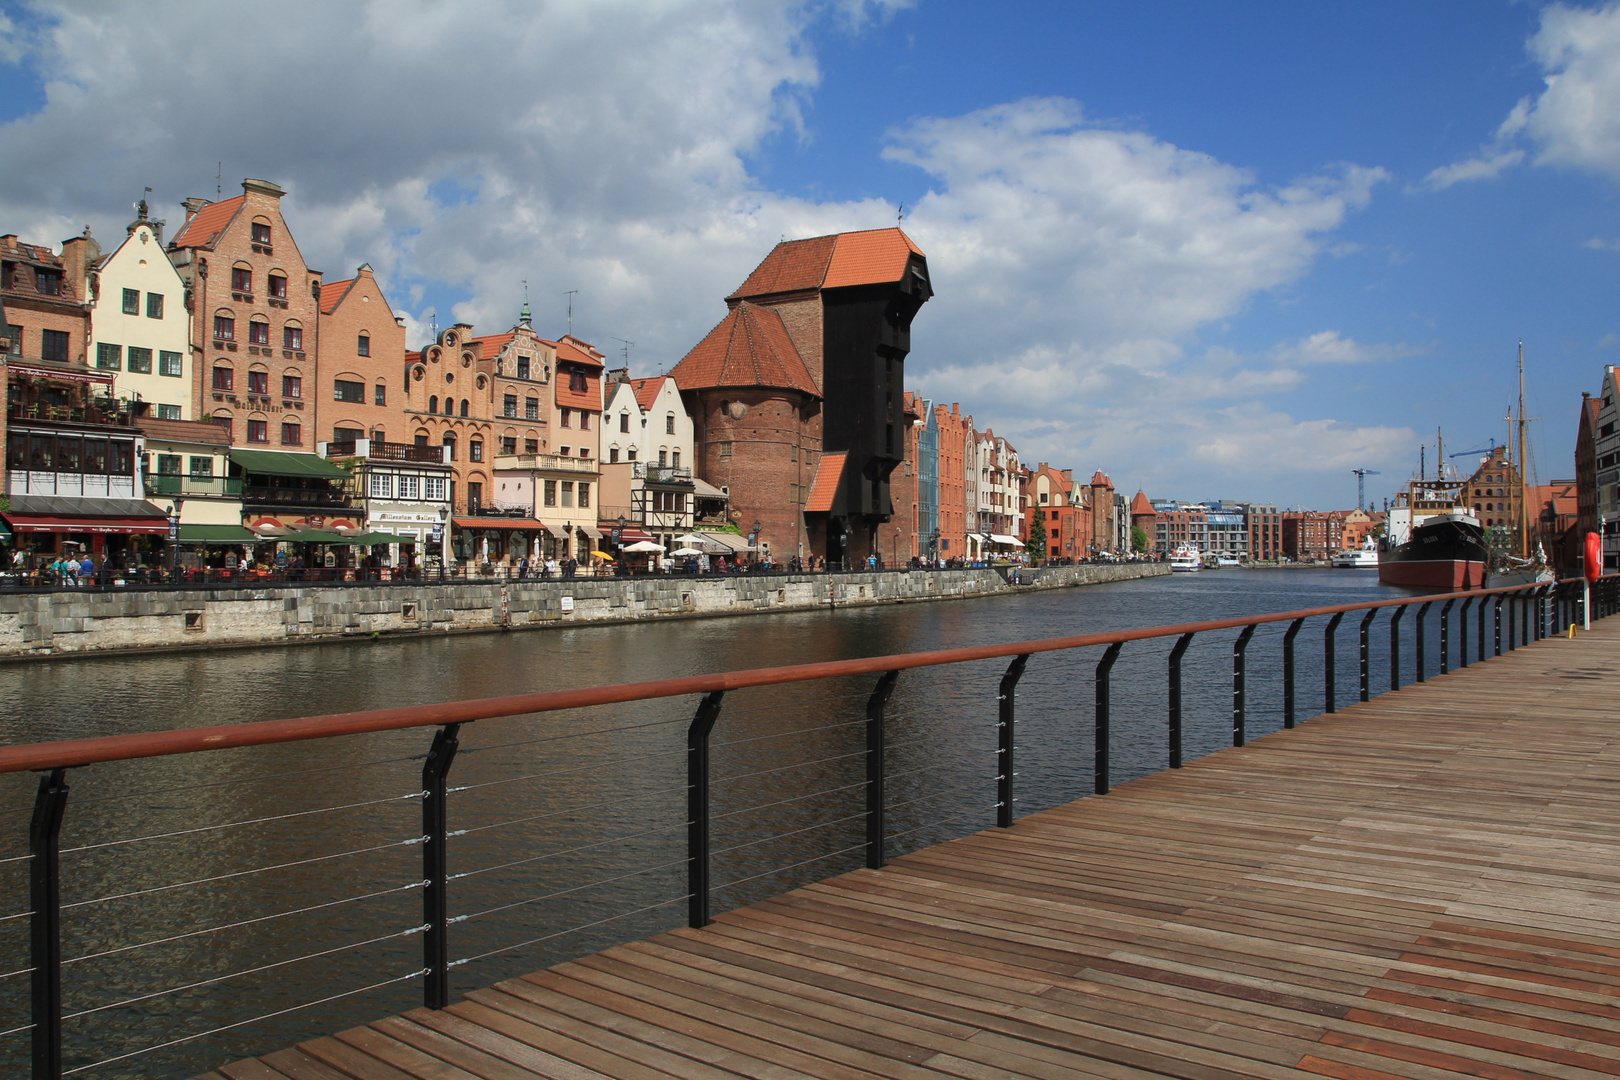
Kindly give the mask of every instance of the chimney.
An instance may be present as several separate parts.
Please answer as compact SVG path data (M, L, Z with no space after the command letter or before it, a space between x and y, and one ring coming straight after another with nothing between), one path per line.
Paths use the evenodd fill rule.
M86 284L88 275L102 255L100 245L92 238L88 224L82 235L63 242L62 259L64 277L71 283L76 296L81 300L88 299Z
M273 198L278 200L285 195L285 190L272 182L249 178L243 180L242 185L244 192L248 194L255 194Z
M185 212L185 218L182 224L182 230L201 209L210 204L210 200L199 197L191 197L184 200L181 204Z

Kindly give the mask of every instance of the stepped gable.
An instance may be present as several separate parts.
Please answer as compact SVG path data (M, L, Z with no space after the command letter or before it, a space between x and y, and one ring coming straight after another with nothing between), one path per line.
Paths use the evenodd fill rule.
M779 294L901 281L910 255L924 255L900 228L889 228L836 234L779 243L728 299L728 303Z
M795 390L813 397L820 397L820 392L776 311L740 300L727 315L669 374L684 391L720 387L764 387Z
M171 241L171 248L191 247L211 249L246 202L246 194L209 204L198 210Z

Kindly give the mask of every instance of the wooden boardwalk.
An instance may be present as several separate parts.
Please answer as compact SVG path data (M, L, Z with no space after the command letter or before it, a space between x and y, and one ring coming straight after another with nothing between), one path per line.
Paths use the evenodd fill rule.
M1612 1077L1620 1073L1620 642L1620 618L1572 642L1558 638L1133 783L1026 819L722 915L704 931L678 930L481 990L442 1012L420 1010L209 1073L206 1080L440 1080L754 1078L1267 1078Z

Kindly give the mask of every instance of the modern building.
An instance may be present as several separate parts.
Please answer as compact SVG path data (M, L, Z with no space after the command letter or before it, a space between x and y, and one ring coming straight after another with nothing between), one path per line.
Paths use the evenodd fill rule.
M1613 364L1605 367L1594 423L1592 447L1595 465L1596 512L1601 536L1605 571L1620 570L1620 384Z
M915 399L912 406L920 419L916 422L917 440L916 452L917 464L917 532L920 556L932 559L939 558L940 529L939 512L939 427L933 403L926 399Z
M1175 500L1151 500L1155 513L1155 523L1153 533L1154 549L1161 554L1168 554L1184 544L1195 545L1201 553L1209 550L1207 508L1201 503L1180 502Z
M116 395L147 403L146 416L169 421L196 419L189 315L185 306L185 286L162 248L162 222L150 220L145 199L138 204L138 218L128 225L126 239L112 253L87 264L86 295L91 296L89 363L99 371L112 373Z
M878 525L894 512L889 477L904 459L903 373L913 315L932 294L925 256L900 229L892 228L782 242L727 299L728 315L672 370L694 418L698 475L728 490L733 510L744 522L761 521L760 541L772 544L778 559L797 553L824 557L830 562L863 560L874 551Z

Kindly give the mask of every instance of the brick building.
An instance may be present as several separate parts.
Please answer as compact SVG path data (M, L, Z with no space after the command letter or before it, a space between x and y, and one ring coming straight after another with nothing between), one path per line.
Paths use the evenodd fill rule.
M412 442L404 426L404 370L402 364L407 345L403 319L396 318L376 281L370 264L360 266L352 279L323 283L320 289L320 349L314 397L320 402L321 425L305 442L329 441L336 444L352 444L358 440ZM287 446L305 445L290 437L281 440Z
M1342 549L1344 511L1322 512L1312 510L1284 512L1282 524L1283 550L1288 557L1300 560L1327 560Z
M1057 470L1045 462L1039 462L1030 479L1031 504L1030 512L1041 520L1045 533L1045 557L1051 561L1086 558L1090 534L1089 515L1073 479L1072 469Z
M968 553L969 520L967 514L967 491L965 480L969 450L973 443L973 424L971 416L962 414L958 402L948 406L936 405L934 411L938 450L938 531L940 536L937 555L943 559L966 558Z
M1119 517L1115 497L1116 491L1111 479L1098 469L1088 484L1087 502L1090 513L1090 535L1088 543L1088 554L1119 551Z
M905 452L900 466L891 475L890 483L893 508L892 515L878 526L878 553L886 566L902 566L925 552L927 540L921 529L920 457L922 433L925 425L921 415L924 404L918 396L908 390L903 398Z
M903 463L905 448L903 377L912 317L932 294L925 257L901 230L893 228L782 242L726 300L729 313L673 370L694 421L698 472L709 481L727 488L738 520L760 523L759 539L783 559L798 551L830 560L863 561L875 548L878 526L894 513L890 474Z

